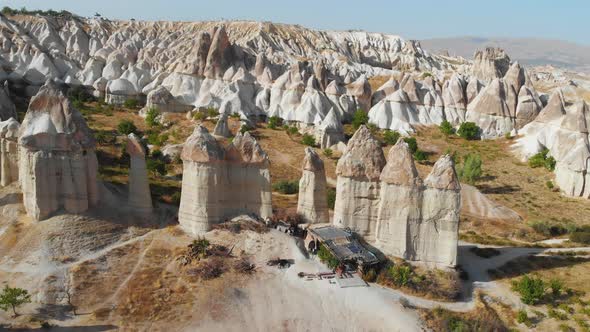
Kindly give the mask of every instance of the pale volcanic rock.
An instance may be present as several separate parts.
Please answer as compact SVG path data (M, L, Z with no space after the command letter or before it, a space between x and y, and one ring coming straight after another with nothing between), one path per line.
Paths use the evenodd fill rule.
M484 86L478 78L472 77L469 81L467 85L466 92L467 104L470 104L480 92L483 88Z
M17 118L16 108L14 104L10 98L10 94L8 88L8 82L5 82L2 88L0 88L0 121L8 120L11 118Z
M204 127L199 125L185 143L181 156L184 165L182 193L179 212L179 222L182 228L191 234L196 235L202 234L210 230L211 226L225 221L242 214L253 214L265 219L272 215L270 174L268 157L253 137L249 133L243 134L239 133L225 150Z
M404 258L408 257L408 253L412 248L410 242L415 239L408 234L413 224L421 218L422 181L418 175L410 149L405 141L399 140L389 151L386 164L380 176L381 188L377 222L375 246L386 254Z
M326 189L327 184L326 179L324 164L319 156L313 148L307 147L305 150L305 156L302 169L302 176L299 183L299 190L297 210L297 214L301 216L306 223L324 223L328 222L329 218Z
M484 138L492 138L502 136L507 132L511 132L514 128L515 117L511 112L510 108L506 101L507 91L512 88L506 84L503 79L494 79L490 84L486 86L474 100L469 104L465 120L476 123L481 129L481 136Z
M454 168L454 163L450 155L443 155L435 164L433 169L424 182L424 188L421 210L421 220L413 224L410 232L412 240L412 249L409 253L409 259L440 265L453 266L457 264L458 231L461 205L461 187Z
M130 209L141 214L148 214L152 212L152 202L149 184L148 172L145 159L146 155L145 149L140 140L134 133L129 134L126 146L126 151L130 157L128 205Z
M80 213L97 204L98 200L97 172L98 166L94 150L95 142L90 130L81 114L73 108L69 101L53 82L48 81L31 101L19 132L19 179L23 192L23 202L28 215L37 220L42 220L61 209L71 213Z
M134 85L128 80L124 78L120 78L113 81L108 82L106 88L105 98L105 102L109 104L119 105L123 105L127 100L132 99L137 99L139 93Z
M363 75L353 82L347 86L347 94L353 97L358 107L366 112L370 109L371 103L371 96L372 94L371 87L367 78Z
M392 77L374 92L372 96L371 101L371 106L375 106L377 103L393 93L399 89L399 82L393 77Z
M223 137L230 137L231 135L228 124L228 116L226 113L222 113L219 117L214 128L213 133L214 136Z
M326 149L345 141L344 130L343 126L335 110L331 108L327 115L317 127L316 125L315 134L316 141L322 149Z
M527 124L533 121L539 114L543 107L542 103L536 91L528 87L523 85L520 89L518 96L518 103L516 109L516 128L519 129L523 127Z
M446 81L443 87L443 91L442 96L444 104L444 109L446 120L454 125L458 125L464 121L467 108L468 100L466 94L466 90L467 84L463 78L459 74L454 74L450 80Z
M5 121L0 121L0 186L4 187L14 182L18 181L18 144L17 142L18 138L19 124L13 117Z
M489 47L484 50L477 50L474 56L474 63L472 69L472 74L479 79L485 82L489 82L496 78L504 77L510 66L510 58L502 49Z
M379 202L378 198L380 189L379 177L386 161L379 142L372 136L368 128L362 125L349 141L344 155L339 159L336 170L337 177L336 198L333 223L339 227L349 227L372 243L376 239L376 222Z
M167 113L169 112L174 113L187 112L193 106L188 106L178 102L170 92L163 86L159 86L159 87L151 91L147 94L146 105L144 109L144 112L153 108L160 112Z

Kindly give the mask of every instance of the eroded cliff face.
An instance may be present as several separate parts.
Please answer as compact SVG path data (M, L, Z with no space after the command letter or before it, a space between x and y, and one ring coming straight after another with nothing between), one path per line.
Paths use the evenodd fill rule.
M5 121L0 121L0 186L7 186L12 183L18 181L18 144L17 142L18 138L19 124L13 117Z
M185 143L181 156L184 166L179 218L180 225L188 232L194 235L202 234L210 230L212 225L223 222L242 214L253 214L263 219L269 218L272 214L271 197L271 187L268 157L255 140L249 133L237 135L225 150L209 133L205 127L198 125Z
M320 157L313 148L307 147L305 150L305 156L302 169L302 176L299 183L299 192L297 209L297 213L308 223L325 223L329 221L329 215L327 201L327 195L326 191L327 185L324 164Z
M94 149L95 142L90 130L81 114L73 108L70 102L53 82L48 81L32 99L20 129L18 141L19 149L19 180L21 184L25 209L30 216L37 220L42 220L61 209L71 213L81 213L98 203L97 173L98 165Z
M365 128L360 128L350 141L347 150L338 165L337 171L338 177L336 203L333 223L337 226L351 228L384 253L410 260L419 261L439 266L455 266L457 262L458 228L461 205L460 186L451 157L447 155L440 158L425 181L419 178L408 144L401 140L389 151L386 164L382 157L381 147L359 144L354 140L362 137L364 142L371 141L370 132Z
M146 157L146 152L139 138L133 133L128 135L126 150L130 157L129 182L128 204L130 209L134 212L141 214L148 214L152 212L152 202L148 174L145 157Z

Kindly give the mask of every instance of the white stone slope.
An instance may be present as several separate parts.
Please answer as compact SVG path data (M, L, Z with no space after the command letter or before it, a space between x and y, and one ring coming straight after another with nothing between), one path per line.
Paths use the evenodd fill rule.
M131 210L139 214L150 214L152 211L152 202L148 174L145 157L146 157L146 152L138 136L132 133L128 135L126 150L130 157L129 182L128 205Z
M305 157L303 161L302 176L299 182L299 190L297 210L297 214L301 216L306 223L325 223L329 222L329 216L326 191L327 186L325 170L323 162L315 150L308 146L305 150Z
M590 149L588 128L590 124L590 111L585 102L581 101L567 107L560 89L556 90L552 95L547 105L535 120L522 128L519 137L513 147L515 153L525 160L545 149L549 151L548 155L554 157L557 162L555 167L556 183L562 192L567 196L590 198L590 176L587 172L590 168Z
M42 220L61 209L71 213L80 213L97 204L99 197L97 179L98 165L95 152L95 141L82 115L74 108L66 97L52 81L48 81L31 101L19 132L19 180L22 188L24 205L27 213L36 220Z
M244 214L253 214L260 218L265 219L272 215L271 196L271 188L268 157L255 140L249 133L243 134L239 133L225 150L209 133L205 127L198 125L184 145L181 157L184 165L181 198L179 214L179 222L182 228L190 234L197 235L205 233L215 224L224 222L236 216Z
M19 124L13 117L5 121L0 121L0 187L4 187L9 185L14 182L18 181L18 144L17 142L18 138Z

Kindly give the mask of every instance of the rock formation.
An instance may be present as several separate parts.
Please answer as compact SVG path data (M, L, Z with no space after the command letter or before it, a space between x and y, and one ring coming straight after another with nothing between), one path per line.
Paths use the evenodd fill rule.
M5 121L0 121L0 186L6 186L14 182L18 181L18 143L17 143L19 127L19 124L13 117Z
M214 128L213 134L214 136L223 137L230 137L231 135L228 124L228 115L224 113L219 115L219 117L217 122Z
M297 212L303 219L307 223L324 223L328 222L329 218L326 189L326 176L323 162L313 148L307 147L305 150L305 156L302 169L302 176L299 183L299 191Z
M126 151L130 157L129 182L129 191L128 202L129 208L138 213L143 214L149 214L152 210L152 202L148 174L145 157L146 157L146 152L140 140L134 133L129 134L126 147Z
M98 200L97 177L97 161L94 149L95 141L82 115L72 107L71 103L52 81L48 81L31 101L19 132L19 179L22 188L24 205L28 215L37 220L42 220L61 209L71 213L80 213L97 204Z
M370 242L375 242L379 191L380 187L379 176L386 161L379 141L374 138L367 127L362 125L348 142L346 151L337 164L336 172L337 176L336 197L334 212L334 224L339 227L349 227Z
M264 219L272 216L271 195L271 187L268 157L255 140L249 133L242 134L238 133L229 146L224 149L209 133L205 127L198 125L185 143L181 156L184 166L181 199L179 213L179 220L181 227L191 234L196 235L205 233L215 224L220 223L242 214L253 214Z
M503 78L510 66L510 59L503 49L489 47L484 50L477 50L474 56L474 63L472 68L472 72L475 77L483 81L488 82L496 78Z
M6 81L3 86L0 90L0 121L4 121L13 118L17 118L16 108L14 104L10 98L8 87L8 82Z
M316 127L315 134L316 141L322 149L330 148L339 143L345 141L344 130L342 125L335 110L331 109L328 114L320 124L320 125Z
M458 227L461 207L461 190L451 157L447 155L440 158L424 182L420 179L407 143L401 140L390 150L386 164L380 147L370 135L368 129L361 127L350 141L346 152L337 165L337 182L336 205L334 211L334 225L341 227L349 227L386 254L440 266L453 266L457 264Z

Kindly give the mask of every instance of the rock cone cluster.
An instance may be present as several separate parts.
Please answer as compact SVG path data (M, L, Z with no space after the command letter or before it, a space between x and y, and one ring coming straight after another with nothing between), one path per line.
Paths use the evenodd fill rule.
M32 99L20 129L18 141L19 149L19 180L21 184L25 209L30 216L37 220L45 219L61 208L70 213L81 213L98 203L97 172L98 165L94 149L95 142L90 130L81 114L73 108L70 102L52 81L48 81Z
M334 225L341 227L348 227L355 231L386 254L408 259L444 266L454 266L457 262L458 228L461 205L461 190L452 159L447 155L440 158L427 178L423 182L419 177L408 145L402 139L390 150L386 161L380 147L367 128L361 127L349 142L346 152L337 165L338 176L336 202L334 213Z
M223 148L208 131L205 127L198 125L184 145L181 156L184 166L179 217L180 224L187 232L197 235L209 231L212 225L226 221L236 216L244 214L253 214L264 219L272 216L271 195L271 187L268 157L256 141L248 132L244 134L238 133L229 146Z

